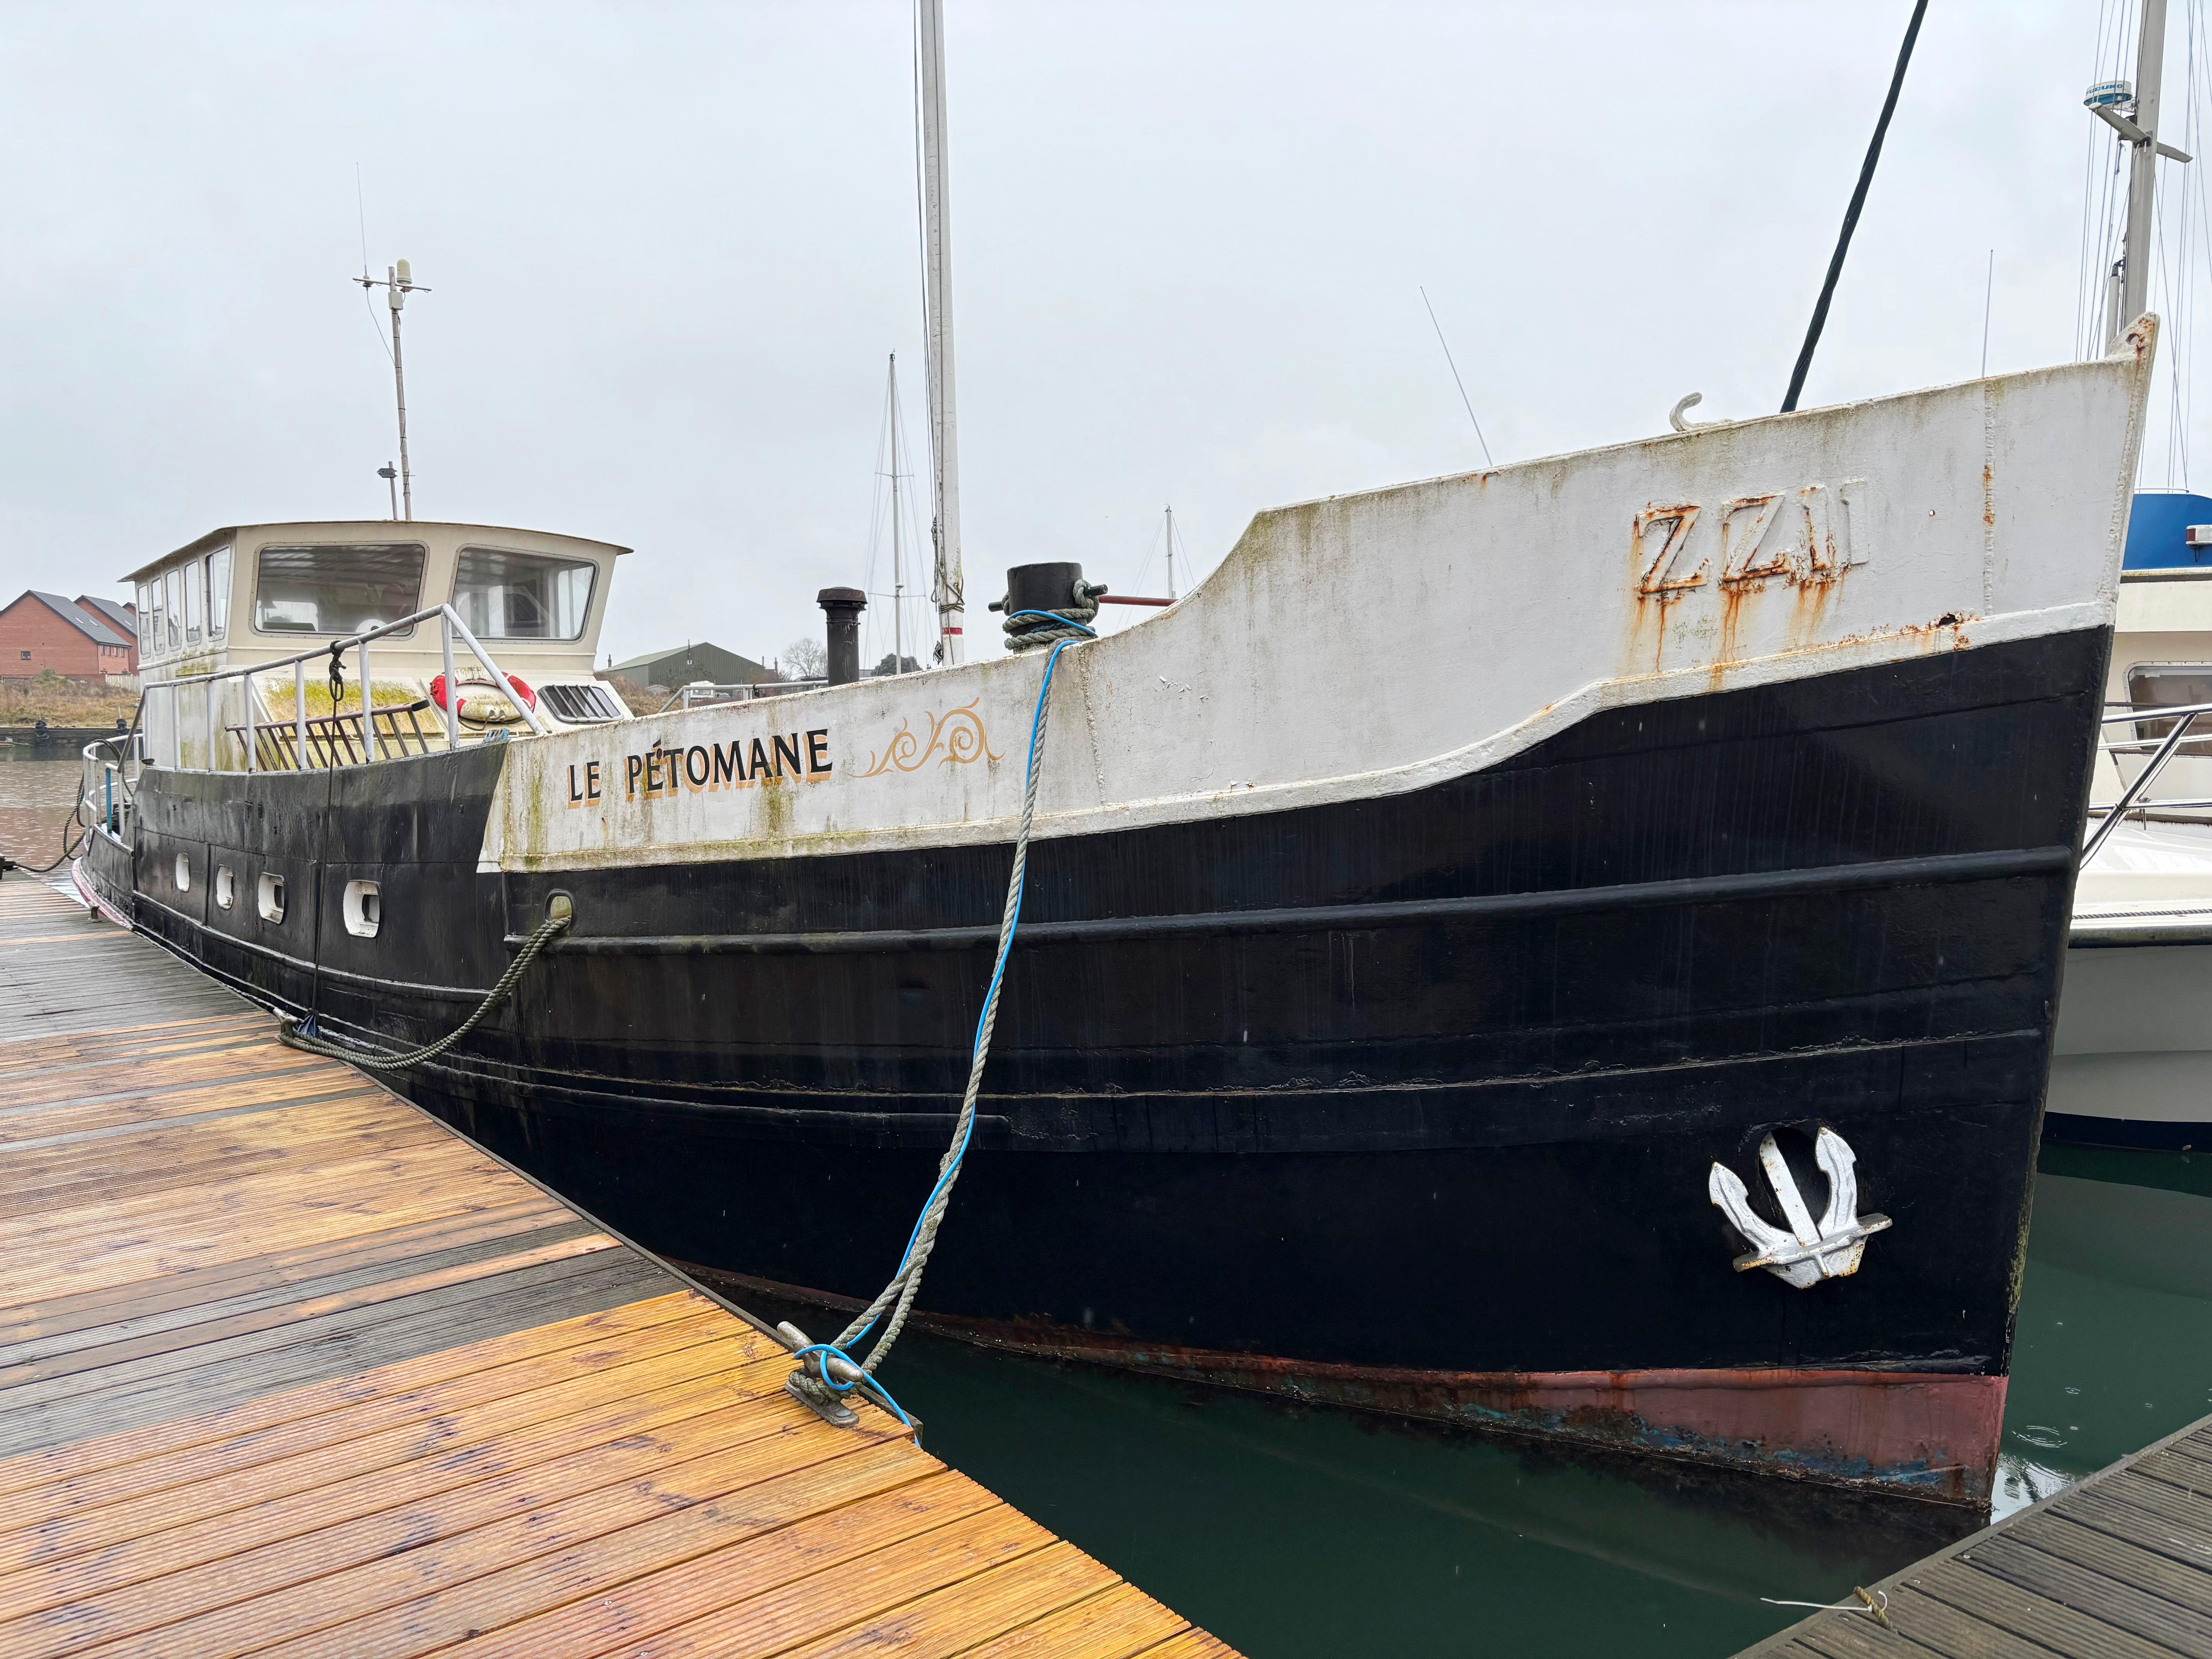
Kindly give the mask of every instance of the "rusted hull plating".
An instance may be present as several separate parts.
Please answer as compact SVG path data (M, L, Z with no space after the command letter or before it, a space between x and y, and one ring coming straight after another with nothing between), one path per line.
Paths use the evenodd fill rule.
M1462 1372L1324 1364L1146 1342L1037 1322L1003 1322L921 1315L914 1322L939 1335L1025 1355L1114 1368L1225 1389L1495 1432L1534 1437L1959 1504L1986 1506L1992 1492L2007 1390L2005 1376L1831 1369L1675 1369L1540 1372ZM690 1271L750 1293L848 1312L860 1305L846 1297L693 1265Z

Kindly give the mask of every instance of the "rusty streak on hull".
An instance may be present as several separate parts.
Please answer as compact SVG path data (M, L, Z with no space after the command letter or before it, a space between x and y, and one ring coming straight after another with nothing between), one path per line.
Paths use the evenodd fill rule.
M1737 1469L1948 1504L1987 1507L1992 1492L2008 1380L2004 1376L1845 1369L1662 1369L1544 1372L1452 1371L1328 1364L1163 1344L1040 1321L982 1320L915 1312L913 1323L939 1336L1029 1356L1091 1364L1281 1399ZM863 1304L829 1292L685 1262L695 1276L758 1295L850 1313Z

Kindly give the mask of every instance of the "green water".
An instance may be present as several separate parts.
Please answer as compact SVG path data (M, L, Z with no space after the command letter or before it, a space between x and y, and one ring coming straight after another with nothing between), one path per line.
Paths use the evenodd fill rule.
M1759 1598L1831 1601L1948 1542L1960 1529L1941 1511L1881 1501L1855 1501L1762 1479L1708 1476L1627 1462L1592 1463L1510 1443L1419 1430L1012 1358L909 1335L891 1368L902 1401L924 1419L929 1448L1255 1659L1374 1654L1725 1656L1802 1615ZM2017 1507L2212 1410L2212 1159L2048 1148L2042 1162L2008 1413L1999 1510Z

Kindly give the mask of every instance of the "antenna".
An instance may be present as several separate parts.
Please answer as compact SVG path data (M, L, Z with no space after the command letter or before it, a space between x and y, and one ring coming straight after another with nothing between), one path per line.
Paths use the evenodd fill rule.
M1484 454L1486 466L1494 467L1494 464L1456 366L1431 304L1423 285L1419 290L1443 351L1449 368L1460 392Z
M1994 250L1990 249L1989 255L1985 283L1984 325L1982 345L1980 378L1986 378L1990 315L1993 299Z
M403 362L401 349L401 313L406 294L417 291L430 292L427 286L413 283L410 262L403 258L388 269L386 279L374 279L366 274L352 279L366 289L381 287L386 290L392 334L391 352L394 368L398 439L398 471L404 519L412 521L411 483L407 439Z

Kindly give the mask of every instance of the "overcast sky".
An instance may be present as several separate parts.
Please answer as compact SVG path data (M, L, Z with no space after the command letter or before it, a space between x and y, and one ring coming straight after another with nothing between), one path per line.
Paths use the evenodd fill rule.
M371 263L406 255L430 288L405 313L417 515L555 529L629 544L602 647L617 657L702 638L761 657L820 629L819 586L890 584L888 548L870 549L886 354L900 354L909 437L923 435L910 15L908 5L15 4L0 15L0 586L103 590L143 560L228 521L381 515L393 442L389 366L360 289L359 165ZM1777 408L1895 57L1906 0L1824 4L996 4L946 0L955 299L970 637L989 651L1006 565L1068 558L1123 590L1162 591L1160 509L1171 501L1191 556L1210 568L1262 507L1469 468L1480 456L1418 289L1425 283L1498 461L1651 434L1680 395L1702 390L1707 416ZM1993 371L2072 356L2098 0L1934 0L1805 401L1808 405L1972 377L1981 362L1985 260L1994 248Z

